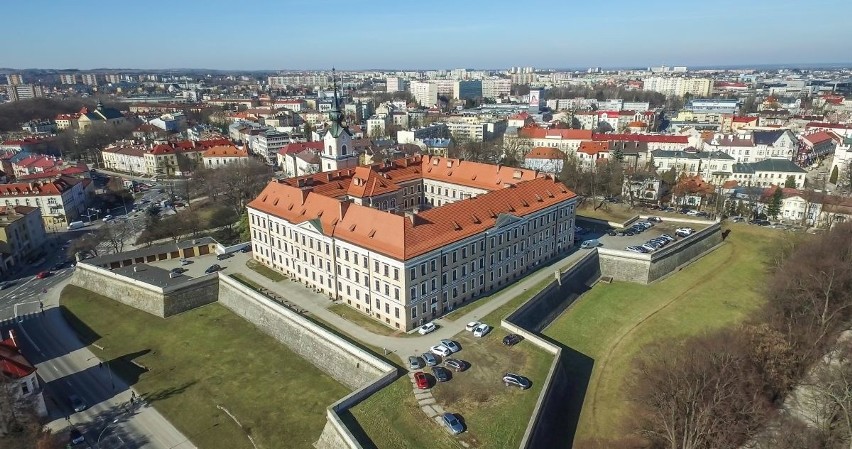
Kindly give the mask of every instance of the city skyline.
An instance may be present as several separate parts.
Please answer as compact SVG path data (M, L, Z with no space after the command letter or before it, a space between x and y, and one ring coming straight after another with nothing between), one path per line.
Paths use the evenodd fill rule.
M852 61L852 51L843 43L852 40L852 30L843 23L852 8L847 2L828 0L811 2L809 9L837 12L820 15L820 32L794 25L787 18L803 14L801 5L758 1L743 4L727 0L715 3L711 12L701 5L654 0L640 4L614 0L605 10L597 5L566 5L532 1L519 8L503 3L475 1L458 4L398 4L383 0L370 2L359 9L350 9L330 0L293 2L283 5L259 1L253 9L228 9L229 3L214 1L198 5L153 1L145 8L91 1L69 4L42 1L10 5L7 9L12 17L34 10L44 11L36 28L24 21L9 21L6 33L28 44L5 48L2 65L11 68L75 69L122 68L161 70L182 68L224 70L321 70L332 64L342 70L388 69L407 70L460 67L490 69L518 66L549 67L643 67L660 65L719 66L800 65L838 64ZM77 45L67 48L56 43L68 38L70 21Z

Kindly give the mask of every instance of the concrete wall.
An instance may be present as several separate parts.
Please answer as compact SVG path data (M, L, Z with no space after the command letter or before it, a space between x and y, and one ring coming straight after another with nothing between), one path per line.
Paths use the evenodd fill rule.
M567 270L561 273L559 282L554 282L550 284L506 318L507 320L532 332L539 332L557 317L575 300L590 288L600 275L599 259L596 251L591 250Z
M71 284L113 299L121 303L157 316L164 318L216 301L218 294L218 277L216 273L195 278L182 284L164 289L111 271L111 270L79 262L71 279Z
M219 274L219 303L256 326L343 384L356 390L327 408L327 422L315 446L319 449L362 448L356 437L346 426L339 415L364 399L393 382L398 376L396 368L298 314L225 275Z
M681 266L720 244L722 240L721 223L713 223L708 227L655 252L647 254L635 253L627 251L603 248L598 248L597 252L600 260L600 271L603 276L610 276L615 280L647 284L671 273Z
M386 372L395 368L294 312L225 275L220 275L219 302L224 306L253 324L343 384L353 389L361 388L372 383L375 378L383 376Z
M149 284L114 273L110 270L82 263L78 263L70 282L71 284L113 299L121 303L160 317L164 317L163 294L162 290Z

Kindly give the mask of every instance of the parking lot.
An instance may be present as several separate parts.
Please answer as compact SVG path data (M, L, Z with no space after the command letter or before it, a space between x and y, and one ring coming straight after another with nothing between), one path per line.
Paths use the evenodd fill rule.
M148 265L160 268L168 271L180 267L187 270L181 274L188 278L193 278L203 276L208 268L215 264L220 265L223 269L219 271L227 271L228 266L234 263L245 263L245 257L241 258L236 256L222 260L218 260L216 254L207 254L209 255L198 256L187 259L188 263L182 266L179 259L171 259L153 262L149 262ZM242 262L233 262L238 259Z
M587 230L583 233L576 236L576 241L578 245L586 240L596 239L601 243L601 247L611 249L623 250L628 246L638 246L643 244L649 240L661 236L663 233L673 237L678 241L682 238L675 235L675 229L682 227L690 227L696 231L703 229L707 226L706 224L677 222L663 219L662 222L655 223L653 227L643 232L630 236L611 236L601 229L597 230Z

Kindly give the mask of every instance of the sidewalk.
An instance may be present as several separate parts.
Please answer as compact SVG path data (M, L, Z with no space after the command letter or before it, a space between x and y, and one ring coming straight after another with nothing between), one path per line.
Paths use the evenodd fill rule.
M440 339L451 338L464 329L467 322L478 320L487 315L546 278L553 278L553 273L559 267L563 271L586 253L576 251L563 258L555 261L498 292L486 303L472 308L465 314L454 320L439 318L433 321L440 326L437 330L425 336L415 336L397 337L375 334L327 309L336 302L330 301L326 295L319 294L301 284L287 280L279 282L273 281L247 267L245 263L249 258L247 254L238 254L225 270L225 274L238 273L265 288L275 291L289 301L308 311L313 315L330 324L340 331L359 341L383 348L394 353L405 363L408 356L426 351ZM500 323L486 323L497 328Z
M85 419L97 411L124 410L128 405L132 394L141 397L132 387L128 385L115 373L109 374L109 366L100 367L101 359L84 345L79 344L77 335L59 313L47 314L41 319L50 320L43 325L42 344L80 348L70 352L66 350L65 356L46 361L56 370L57 365L67 372L50 375L66 376L88 370L99 382L86 384L86 389L98 389L101 396L110 398L99 404L91 404L89 410L74 415L75 424L80 424L80 418ZM130 412L114 412L121 421L117 424L144 438L144 448L169 449L197 449L194 445L164 417L155 409L145 404L133 406ZM43 299L45 311L59 307L59 299L62 289L69 283L70 278L49 288ZM68 420L57 419L47 425L56 432L68 426ZM110 391L107 386L114 382L114 389Z

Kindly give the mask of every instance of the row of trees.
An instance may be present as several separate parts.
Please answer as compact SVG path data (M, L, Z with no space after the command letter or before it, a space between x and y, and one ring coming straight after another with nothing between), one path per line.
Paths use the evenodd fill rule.
M769 301L756 319L738 328L724 330L693 338L681 343L665 342L647 352L637 364L631 395L640 411L635 421L635 431L645 439L645 447L691 449L738 447L753 439L770 417L777 416L777 410L789 391L800 382L809 367L823 356L852 318L852 225L842 225L823 235L797 240L787 240L770 261L774 271L769 277L766 291ZM847 351L842 363L832 364L831 376L813 390L821 393L821 408L816 415L823 417L825 425L803 429L801 423L787 422L762 434L767 448L849 447L852 442L852 370ZM809 435L810 440L803 444L802 435Z
M20 130L21 123L36 119L52 119L58 114L78 112L83 106L94 107L97 101L95 98L73 98L65 99L36 98L7 103L0 105L0 132L4 132Z

